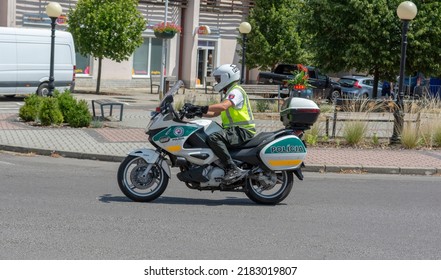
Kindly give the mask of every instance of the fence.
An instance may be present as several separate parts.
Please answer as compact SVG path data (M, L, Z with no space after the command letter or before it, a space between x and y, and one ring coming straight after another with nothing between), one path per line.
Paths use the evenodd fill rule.
M416 86L414 89L413 96L417 98L436 98L440 99L441 97L441 85L427 85L425 86Z
M372 101L348 99L342 99L340 98L335 100L334 105L334 109L332 113L326 115L325 122L325 136L335 138L337 135L337 124L340 123L340 127L345 122L354 122L359 121L377 125L378 127L374 130L376 134L380 131L384 131L377 136L384 137L388 137L392 134L388 133L393 127L394 120L392 107L388 107L388 103L383 101ZM419 126L421 119L421 113L414 114L406 114L404 120L406 123L411 122ZM378 112L371 109L373 108L377 108ZM367 111L363 111L363 109L367 109ZM331 121L332 122L332 129L331 127Z

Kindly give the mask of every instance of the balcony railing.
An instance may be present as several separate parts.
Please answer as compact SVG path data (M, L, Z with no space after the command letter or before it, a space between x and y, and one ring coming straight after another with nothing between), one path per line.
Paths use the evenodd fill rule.
M187 8L188 2L188 0L168 0L168 5L171 6L176 6L182 8ZM144 4L161 5L165 5L165 0L139 0L139 4Z
M206 12L217 13L240 13L249 12L250 8L254 7L254 0L200 0L200 11Z

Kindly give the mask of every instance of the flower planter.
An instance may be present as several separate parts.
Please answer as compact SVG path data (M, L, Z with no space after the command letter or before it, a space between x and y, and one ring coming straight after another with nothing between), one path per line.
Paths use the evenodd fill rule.
M176 33L177 32L171 31L159 32L155 31L154 34L157 38L168 39L170 39L174 37Z

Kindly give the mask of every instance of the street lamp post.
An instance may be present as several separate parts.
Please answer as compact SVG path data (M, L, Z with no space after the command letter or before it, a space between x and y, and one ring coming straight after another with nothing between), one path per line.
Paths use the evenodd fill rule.
M166 56L168 39L162 39L162 43L161 62L160 85L159 96L159 100L161 101L165 93L165 89L166 63ZM168 0L165 0L165 7L164 22L164 26L168 25L167 24L168 12Z
M54 68L55 36L55 27L57 18L61 15L62 12L62 8L60 4L56 2L51 2L47 5L46 9L46 13L49 17L51 20L51 46L50 63L50 67L48 91L48 96L52 96L55 87L54 84Z
M243 84L244 82L245 64L245 60L246 44L247 34L251 32L251 25L247 22L242 22L239 27L239 31L242 35L243 39L242 48L242 66L240 83Z
M390 144L399 144L401 141L401 133L403 129L404 123L404 105L403 101L404 97L404 75L406 58L407 40L407 34L410 21L414 19L417 13L417 8L413 2L409 1L404 1L398 6L397 11L397 15L403 21L402 32L401 57L400 66L399 82L398 93L396 100L396 105L394 108L394 125L392 137L390 139Z

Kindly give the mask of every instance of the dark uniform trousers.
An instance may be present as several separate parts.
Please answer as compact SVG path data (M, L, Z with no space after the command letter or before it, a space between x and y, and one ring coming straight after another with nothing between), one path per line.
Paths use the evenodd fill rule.
M238 126L232 126L234 127L225 128L221 131L212 134L207 138L207 143L211 148L215 154L224 164L229 165L235 165L229 153L229 149L237 147L253 138L254 134L247 130Z

